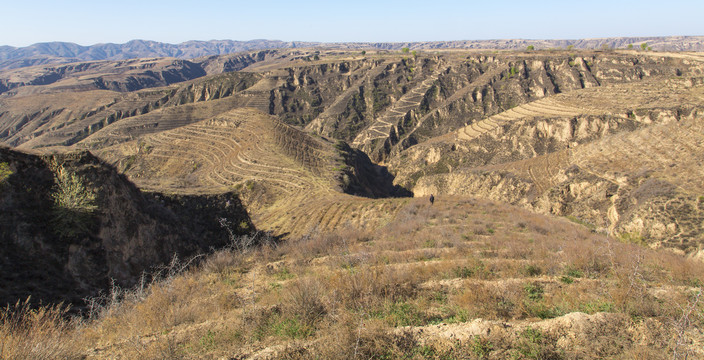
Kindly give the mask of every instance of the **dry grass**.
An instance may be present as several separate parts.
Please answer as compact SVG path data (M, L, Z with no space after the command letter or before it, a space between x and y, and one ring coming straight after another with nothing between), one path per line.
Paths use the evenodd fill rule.
M23 303L19 302L15 305L0 310L0 359L25 359L29 360L42 359L79 359L83 357L83 346L85 345L73 331L77 324L71 320L66 320L67 308L61 305L43 307L38 309L31 309L29 305L29 299Z
M317 233L279 243L271 243L242 252L231 249L212 254L195 267L166 277L144 288L125 292L92 320L69 326L57 320L35 330L37 335L61 340L57 344L71 343L75 353L97 358L207 358L255 356L296 359L307 358L355 359L378 358L457 358L484 359L521 358L680 358L700 356L704 309L700 294L704 269L702 263L668 252L649 249L607 238L566 221L556 220L510 207L472 200L430 207L414 200L401 209L396 219L372 234L349 229L333 234ZM439 341L411 331L418 327L469 324L477 318L514 325L460 342ZM546 321L565 322L559 317L576 311L596 316L604 312L620 320L611 328L582 333L577 330L552 330ZM21 338L19 331L5 325L3 334L17 340L9 346L16 349L51 343L37 337ZM28 317L22 319L23 329L35 329Z

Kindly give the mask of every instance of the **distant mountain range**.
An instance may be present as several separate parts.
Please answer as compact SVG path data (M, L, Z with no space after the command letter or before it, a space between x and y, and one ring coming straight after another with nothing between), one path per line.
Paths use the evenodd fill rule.
M438 49L451 48L474 49L523 49L532 44L537 49L564 48L571 46L577 49L597 49L607 46L611 48L624 48L631 44L636 48L643 43L647 43L653 50L664 51L704 51L704 36L670 36L666 37L627 37L571 40L534 40L520 39L443 41L423 42L371 43L367 42L353 43L289 42L277 40L257 40L241 41L227 40L191 41L175 44L141 40L133 40L123 44L99 44L88 46L82 46L74 43L60 42L39 43L24 47L0 46L0 69L8 69L46 64L101 60L120 60L136 58L167 57L186 59L256 50L282 48L323 47L327 48L397 50L407 47L411 49Z

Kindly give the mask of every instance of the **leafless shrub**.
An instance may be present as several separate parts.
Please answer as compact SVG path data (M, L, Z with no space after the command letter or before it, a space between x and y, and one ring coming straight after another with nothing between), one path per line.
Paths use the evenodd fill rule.
M673 354L673 359L688 359L694 355L690 346L688 346L687 332L691 329L693 325L701 325L704 320L704 309L702 295L703 289L700 287L691 297L684 306L677 304L678 309L681 313L680 318L675 319L673 325L673 329L675 333L675 337L671 346Z
M305 278L297 281L288 288L288 300L287 305L290 311L301 319L306 325L311 326L325 315L327 311L322 299L323 295L321 285L316 280L309 278Z

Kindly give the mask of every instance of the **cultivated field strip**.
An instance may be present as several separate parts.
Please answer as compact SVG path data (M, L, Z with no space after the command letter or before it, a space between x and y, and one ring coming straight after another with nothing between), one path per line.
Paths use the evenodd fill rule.
M292 159L285 155L278 147L273 138L274 124L272 120L263 115L246 110L236 110L212 119L147 136L141 139L150 150L143 160L159 173L196 177L204 188L231 188L249 180L275 188L275 192L291 196L302 192L313 191L322 183Z
M481 170L509 172L533 183L539 195L558 184L559 173L570 166L570 153L566 150L562 150L527 159L511 162L477 168Z
M701 194L704 190L704 131L704 119L700 118L695 119L663 124L656 124L619 136L610 136L596 142L577 147L570 153L570 162L601 176L612 178L614 173L625 174L640 171L650 171L656 176L667 180L681 189L695 195Z
M402 206L407 203L408 199L367 199L340 193L325 194L319 193L318 196L312 196L292 197L280 200L278 204L263 212L254 214L253 221L258 228L272 231L279 234L284 232L291 236L299 236L343 230L347 228L364 229L373 229L384 225L394 218Z
M544 98L533 102L521 105L473 123L458 130L455 133L458 139L469 141L474 139L503 125L523 118L542 117L573 117L584 113L584 111L577 108L562 104L551 98Z

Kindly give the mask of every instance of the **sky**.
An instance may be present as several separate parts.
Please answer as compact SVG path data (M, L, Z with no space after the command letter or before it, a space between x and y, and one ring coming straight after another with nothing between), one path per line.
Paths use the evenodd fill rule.
M25 46L39 42L62 41L88 45L99 43L123 43L135 39L175 43L191 40L242 40L263 39L293 41L345 42L390 42L472 40L517 38L526 39L569 39L631 36L704 35L704 0L579 1L423 0L385 1L381 0L313 1L290 1L268 0L230 1L213 0L203 1L124 0L120 1L96 0L87 1L67 0L62 1L0 0L1 21L0 45Z

